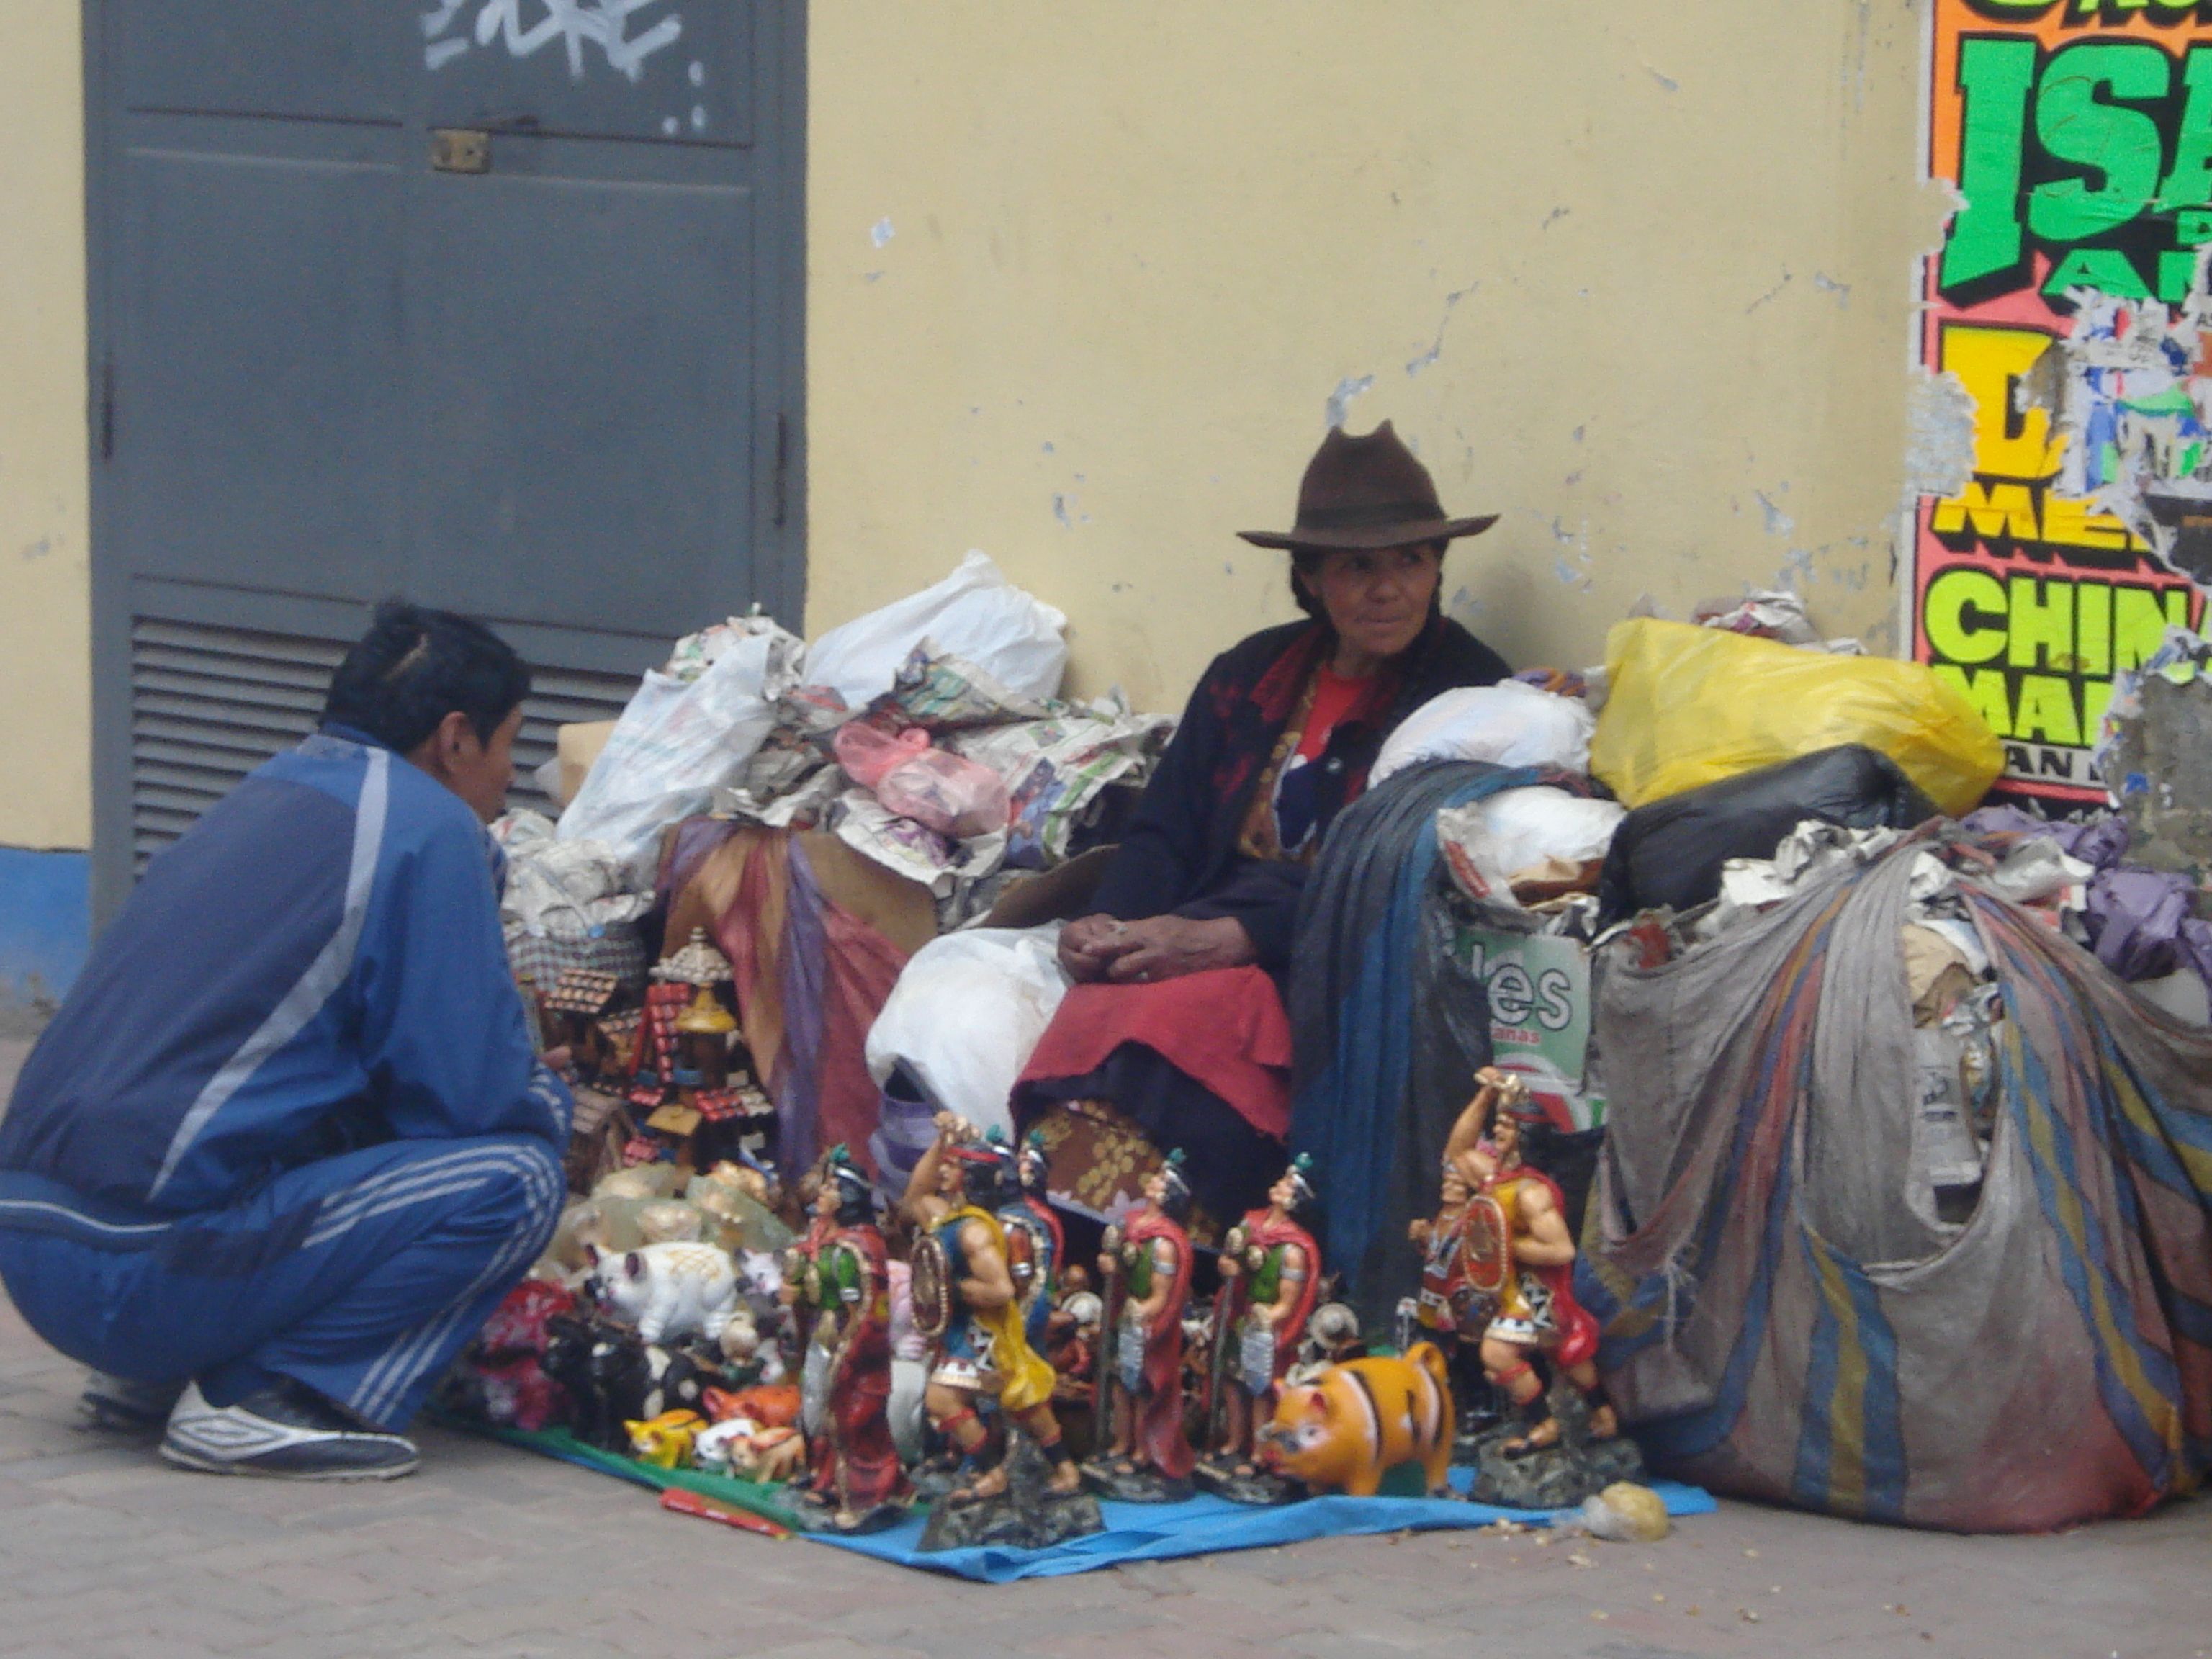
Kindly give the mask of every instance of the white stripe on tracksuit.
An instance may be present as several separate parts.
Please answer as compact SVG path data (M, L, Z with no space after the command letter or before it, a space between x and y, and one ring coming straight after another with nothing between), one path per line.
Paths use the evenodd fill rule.
M522 1270L556 1216L565 1187L550 1152L541 1156L512 1147L473 1149L471 1154L435 1160L448 1179L425 1188L409 1181L423 1165L351 1188L348 1213L326 1229L319 1219L309 1243L337 1237L370 1217L471 1188L489 1179L519 1176L524 1183L524 1210L513 1236L463 1291L438 1316L400 1336L368 1369L347 1403L359 1413L375 1421L418 1376L427 1356L436 1352L471 1304L492 1285Z

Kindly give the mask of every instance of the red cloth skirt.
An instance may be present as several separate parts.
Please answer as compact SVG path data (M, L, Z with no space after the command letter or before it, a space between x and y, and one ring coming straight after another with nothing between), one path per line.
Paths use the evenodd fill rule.
M1276 1138L1286 1136L1290 1123L1291 1042L1291 1025L1272 978L1255 966L1211 970L1151 983L1086 983L1070 989L1022 1074L1022 1082L1085 1076L1100 1067L1119 1045L1132 1042L1148 1047L1219 1097L1256 1130Z

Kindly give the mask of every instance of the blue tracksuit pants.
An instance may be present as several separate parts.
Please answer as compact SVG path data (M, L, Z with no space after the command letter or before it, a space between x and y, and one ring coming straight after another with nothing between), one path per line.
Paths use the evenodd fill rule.
M286 1171L228 1209L174 1218L95 1203L41 1177L0 1172L0 1277L26 1322L58 1351L98 1370L147 1382L196 1380L212 1403L231 1403L277 1374L296 1379L381 1428L404 1427L451 1360L548 1244L564 1197L562 1168L545 1142L526 1135L390 1142Z

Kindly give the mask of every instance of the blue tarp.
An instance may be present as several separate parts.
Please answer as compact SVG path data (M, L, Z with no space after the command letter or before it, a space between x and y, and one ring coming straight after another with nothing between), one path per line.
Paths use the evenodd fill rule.
M1324 1497L1275 1507L1241 1506L1209 1495L1170 1505L1102 1502L1106 1530L1042 1551L981 1547L921 1553L917 1548L925 1522L919 1515L887 1531L855 1538L810 1534L817 1540L905 1565L988 1583L1072 1575L1127 1563L1276 1546L1334 1535L1480 1528L1503 1520L1547 1525L1577 1513L1516 1510L1468 1502L1431 1498ZM1669 1482L1653 1484L1672 1516L1711 1513L1716 1501L1701 1489ZM1454 1483L1464 1487L1473 1471L1454 1469Z

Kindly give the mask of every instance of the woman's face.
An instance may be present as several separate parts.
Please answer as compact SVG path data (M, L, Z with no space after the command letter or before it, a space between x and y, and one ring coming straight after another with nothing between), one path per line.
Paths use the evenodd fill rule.
M1413 644L1425 625L1440 579L1443 544L1430 543L1372 550L1334 550L1301 574L1340 640L1376 658L1393 658Z

